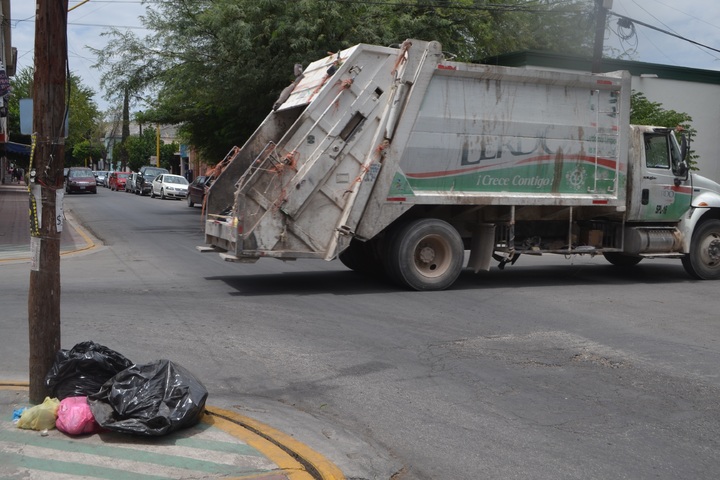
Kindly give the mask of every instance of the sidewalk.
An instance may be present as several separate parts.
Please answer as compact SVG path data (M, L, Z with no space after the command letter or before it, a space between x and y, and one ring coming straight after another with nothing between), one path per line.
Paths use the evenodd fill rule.
M287 480L344 479L343 475L333 464L303 444L270 427L230 411L207 406L202 421L195 426L160 437L140 437L113 432L78 436L69 436L55 429L44 432L20 429L12 422L13 410L29 406L27 385L0 382L0 479L20 478L29 479L82 479L98 478L115 480L158 479L201 479L224 478L263 480Z
M45 432L19 429L12 421L13 411L23 407L31 407L27 383L0 381L0 479L84 479L99 478L112 480L137 479L181 479L186 480L218 478L265 480L344 480L344 474L329 460L289 435L235 412L207 405L203 420L196 426L161 437L139 437L112 432L81 436L69 436L55 429ZM0 269L5 262L30 261L29 194L25 185L0 185ZM93 240L68 214L61 236L61 256L95 248Z
M24 184L0 184L0 264L9 261L30 261L30 217L29 213L30 199L28 189ZM91 237L78 226L67 213L61 234L61 241L60 250L61 256L93 248L95 244Z

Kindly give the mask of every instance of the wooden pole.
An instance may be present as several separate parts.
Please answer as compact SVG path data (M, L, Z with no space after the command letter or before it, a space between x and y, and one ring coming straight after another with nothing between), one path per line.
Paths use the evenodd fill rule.
M62 228L62 193L64 177L63 172L67 68L67 22L68 0L36 0L35 65L33 96L33 129L36 143L34 151L33 167L35 171L35 181L31 186L32 195L40 200L37 206L41 214L37 230L31 233L31 252L32 256L28 302L29 328L29 398L32 403L41 403L49 393L44 380L54 361L55 355L60 346L60 235Z
M594 44L594 49L592 65L592 73L601 73L602 69L602 55L604 44L604 37L606 25L607 10L612 7L612 0L596 0L596 5L595 9L596 13L596 26Z

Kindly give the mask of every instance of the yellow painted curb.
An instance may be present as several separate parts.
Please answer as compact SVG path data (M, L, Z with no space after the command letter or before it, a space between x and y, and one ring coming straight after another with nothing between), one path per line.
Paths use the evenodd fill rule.
M279 465L278 459L272 457L270 451L263 450L268 444L281 446L284 448L275 447L282 451L286 456L291 455L301 462L312 468L322 480L345 480L345 476L336 465L303 443L282 432L248 417L243 416L234 412L218 408L206 406L206 411L219 420L224 419L229 420L228 424L235 424L238 436L243 431L249 434L254 434L263 439L264 443L257 446L251 443L249 439L241 436L244 440ZM319 478L307 472L308 477L303 476L298 478ZM219 424L218 428L224 429Z
M96 247L95 243L91 236L80 226L79 222L77 222L72 214L66 212L65 215L69 223L72 223L72 226L76 231L83 239L86 243L85 247L75 250L62 253L60 254L63 255L72 254L92 249Z
M15 383L9 382L0 382L0 390L16 390L29 391L29 384L26 382L19 382Z
M316 480L305 469L302 464L295 460L292 456L270 441L234 422L208 413L210 409L206 406L207 413L202 417L202 422L215 427L241 440L258 451L267 458L279 467L283 474L287 475L290 480Z

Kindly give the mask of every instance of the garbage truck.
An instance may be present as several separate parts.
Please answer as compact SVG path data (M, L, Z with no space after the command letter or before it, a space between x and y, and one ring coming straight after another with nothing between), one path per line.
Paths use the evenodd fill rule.
M631 77L627 71L596 74L526 69L457 62L446 59L437 41L408 40L396 47L359 44L296 69L296 80L285 89L267 117L243 145L230 151L206 198L204 251L217 251L227 261L254 262L264 257L286 260L336 258L356 272L385 276L405 288L417 290L440 290L452 286L464 268L476 272L514 264L522 254L601 255L612 264L628 268L647 258L678 258L691 278L710 280L720 278L720 184L689 171L688 144L671 129L629 124Z

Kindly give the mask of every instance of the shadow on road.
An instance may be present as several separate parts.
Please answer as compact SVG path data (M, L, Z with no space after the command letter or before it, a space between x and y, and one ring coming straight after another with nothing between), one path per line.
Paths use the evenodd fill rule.
M272 274L261 274L238 276L229 276L207 277L206 280L223 282L236 291L230 295L255 296L284 294L305 295L325 294L346 295L357 295L373 293L383 293L396 291L399 289L388 281L373 279L348 270L346 271L319 271L291 272Z
M595 287L606 285L639 284L678 284L694 281L686 273L679 261L677 265L665 263L654 263L650 260L645 263L631 267L619 267L607 264L548 265L540 266L508 266L503 270L493 268L488 272L480 272L476 275L470 270L464 270L452 289L558 287L585 285Z
M595 287L606 285L639 284L676 284L693 282L681 266L665 263L654 264L649 262L629 268L593 264L577 265L509 266L504 271L494 267L488 272L474 273L466 268L450 290L461 290L507 288L557 287L585 285ZM206 277L206 280L223 282L236 291L230 295L257 296L283 294L310 295L331 293L337 295L360 295L372 293L406 292L415 293L399 287L387 280L365 276L349 271L322 271L288 272L270 274Z

